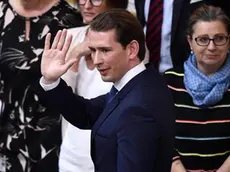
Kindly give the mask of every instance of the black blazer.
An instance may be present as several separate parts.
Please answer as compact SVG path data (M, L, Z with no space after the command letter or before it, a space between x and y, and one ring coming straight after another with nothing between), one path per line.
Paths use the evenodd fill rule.
M146 21L144 13L145 0L135 0L134 2L136 10L136 13L137 17L142 25L144 27L146 23Z
M186 34L187 22L191 13L203 4L205 4L217 6L221 7L227 14L229 17L230 15L230 1L228 0L205 0L190 4L190 0L174 0L173 5L172 27L171 30L171 54L172 60L174 67L179 66L183 66L184 61L187 59L190 52L190 48L186 38ZM146 21L144 15L144 0L135 0L135 4L137 12L137 16L140 21L143 25L143 27L146 23Z
M72 124L80 128L92 128L91 143L91 153L96 172L169 172L171 167L175 129L175 117L173 113L173 100L166 84L158 73L154 69L153 67L149 67L148 69L142 72L129 81L117 94L107 106L104 105L108 95L101 96L94 99L87 100L73 94L71 89L63 81L54 89L43 93L43 102L47 105L58 111Z

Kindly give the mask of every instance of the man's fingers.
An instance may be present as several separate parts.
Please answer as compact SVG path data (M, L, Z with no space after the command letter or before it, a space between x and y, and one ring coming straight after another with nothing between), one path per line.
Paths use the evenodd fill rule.
M51 48L54 49L56 49L59 41L62 34L62 31L59 30L56 35L55 37Z
M68 35L68 37L65 42L63 49L62 50L65 57L70 47L72 40L72 35L70 35L72 34Z
M44 50L49 50L50 48L50 44L51 34L49 33L46 35L45 42Z
M62 50L64 44L66 39L67 34L67 30L65 28L62 32L60 39L58 43L57 48L58 50Z

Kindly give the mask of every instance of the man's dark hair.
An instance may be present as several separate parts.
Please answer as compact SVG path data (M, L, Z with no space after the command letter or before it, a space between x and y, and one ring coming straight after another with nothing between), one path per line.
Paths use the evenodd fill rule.
M144 59L145 55L145 37L142 26L141 25L135 16L134 16L129 12L123 9L113 9L108 11L107 11L98 15L98 16L94 18L90 24L90 29L97 32L104 32L115 29L115 35L116 33L115 40L118 42L125 48L131 41L136 40L139 44L139 51L138 56L141 62Z

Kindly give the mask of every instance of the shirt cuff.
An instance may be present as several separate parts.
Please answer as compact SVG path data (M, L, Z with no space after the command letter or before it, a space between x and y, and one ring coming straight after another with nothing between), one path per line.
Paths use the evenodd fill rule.
M51 84L44 84L44 79L42 76L39 82L39 83L44 90L47 91L51 90L57 87L60 82L60 77L58 80Z

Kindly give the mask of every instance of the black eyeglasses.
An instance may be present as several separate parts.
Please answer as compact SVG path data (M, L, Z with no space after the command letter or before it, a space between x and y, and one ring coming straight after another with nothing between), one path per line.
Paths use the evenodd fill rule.
M226 44L229 38L228 36L222 35L216 35L216 37L215 35L213 39L212 37L212 39L206 36L204 36L196 37L195 40L197 44L197 45L202 46L208 46L210 42L210 41L214 41L212 42L217 46L221 46Z
M103 0L89 0L92 5L97 7L102 5ZM88 0L78 0L78 4L81 5L85 5Z

